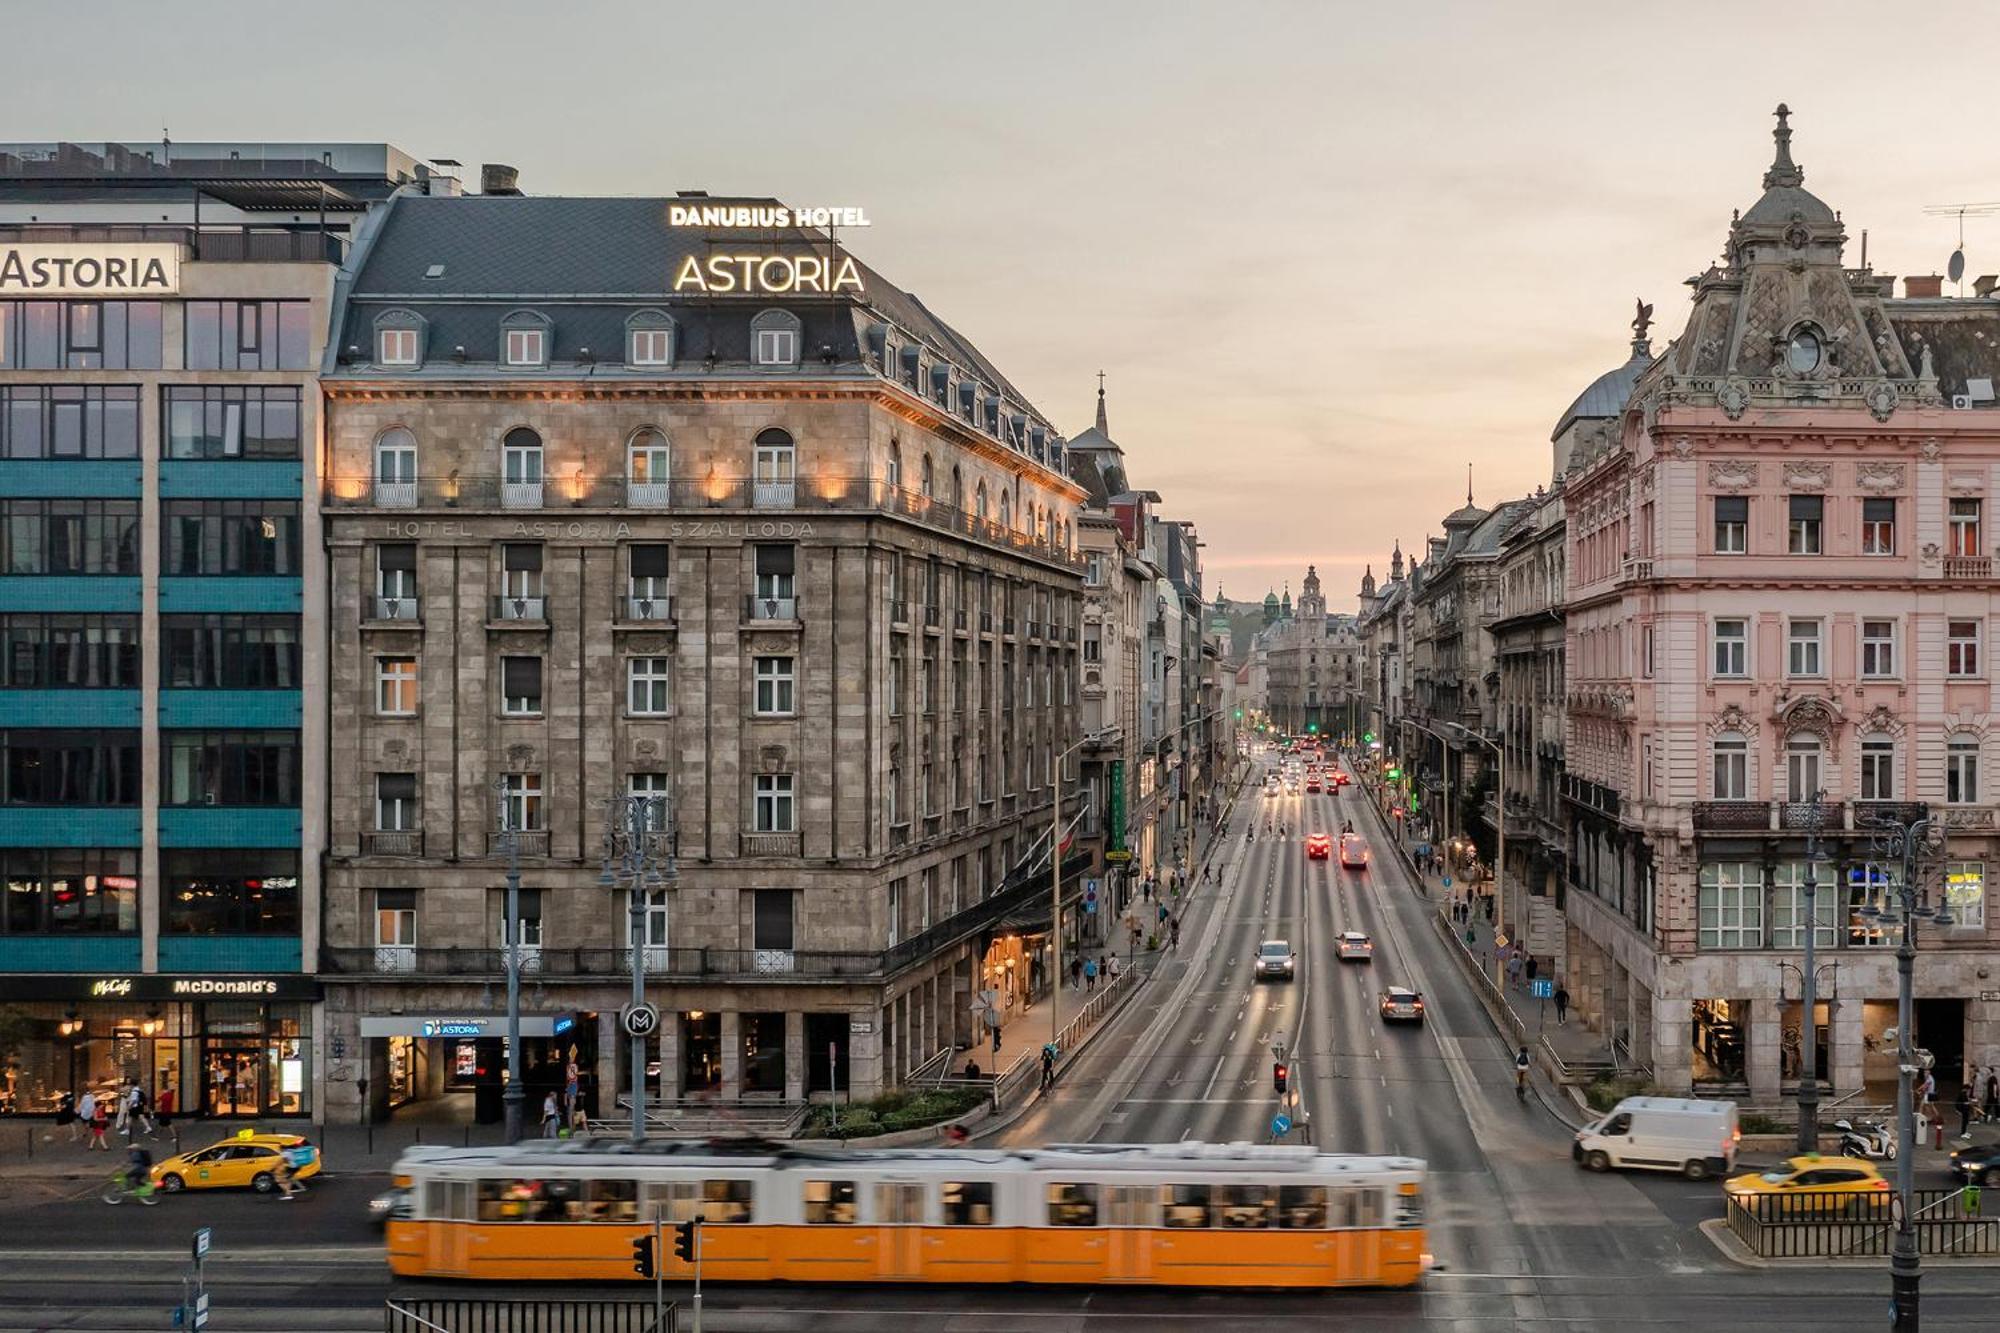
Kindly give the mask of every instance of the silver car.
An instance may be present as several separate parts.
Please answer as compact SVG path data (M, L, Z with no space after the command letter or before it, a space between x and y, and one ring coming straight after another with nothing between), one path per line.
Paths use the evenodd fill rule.
M1255 979L1260 980L1281 978L1289 981L1294 978L1295 958L1288 941L1280 939L1261 942L1255 961Z

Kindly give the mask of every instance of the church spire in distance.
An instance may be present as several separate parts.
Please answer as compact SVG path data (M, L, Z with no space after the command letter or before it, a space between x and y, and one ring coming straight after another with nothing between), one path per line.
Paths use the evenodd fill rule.
M1097 394L1097 402L1095 428L1100 435L1109 440L1105 395L1105 372L1100 370L1097 375L1099 382Z

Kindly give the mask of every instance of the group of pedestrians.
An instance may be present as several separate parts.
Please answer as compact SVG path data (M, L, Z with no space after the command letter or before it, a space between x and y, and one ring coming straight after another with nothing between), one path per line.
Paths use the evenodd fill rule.
M1969 1140L1972 1123L2000 1123L2000 1066L1980 1067L1972 1064L1961 1083L1955 1103L1960 1119L1958 1139ZM1926 1070L1926 1078L1934 1089L1934 1077Z
M1469 889L1463 894L1454 896L1450 904L1451 920L1461 925L1469 925L1477 914L1482 914L1488 923L1492 923L1494 912L1494 900L1492 894L1476 894Z
M141 1135L154 1139L170 1127L174 1110L173 1090L165 1089L156 1103L150 1100L143 1085L131 1078L113 1092L102 1094L87 1088L80 1099L65 1091L59 1098L54 1123L69 1126L71 1143L85 1141L87 1150L110 1151L109 1134L114 1131L130 1141Z
M1101 978L1107 985L1120 975L1120 966L1114 953L1104 952L1096 959L1073 956L1069 962L1072 988L1093 991Z

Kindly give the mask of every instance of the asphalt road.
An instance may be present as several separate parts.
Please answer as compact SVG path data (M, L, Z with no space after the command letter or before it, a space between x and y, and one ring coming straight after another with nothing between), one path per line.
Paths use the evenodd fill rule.
M1883 1267L1746 1271L1724 1262L1694 1227L1720 1211L1716 1186L1654 1176L1589 1176L1568 1159L1569 1130L1539 1103L1515 1100L1509 1056L1424 917L1426 908L1358 795L1243 800L1221 860L1224 884L1200 889L1186 911L1182 951L1063 1075L1056 1093L1005 1132L1005 1141L1267 1140L1274 1109L1268 1040L1278 1030L1292 1038L1296 1086L1323 1148L1407 1154L1428 1162L1431 1247L1442 1266L1416 1291L1312 1295L1136 1289L709 1287L704 1328L710 1332L870 1333L919 1320L928 1333L1105 1333L1154 1329L1230 1333L1296 1328L1371 1330L1879 1329L1886 1323L1887 1275ZM0 1330L168 1328L193 1227L213 1227L215 1250L207 1269L214 1333L339 1333L380 1329L386 1296L647 1299L645 1285L540 1288L390 1281L364 1207L382 1176L332 1176L289 1205L245 1193L176 1196L151 1209L98 1203L95 1182L0 1182ZM1930 1269L1923 1283L1928 1327L1993 1328L1994 1269ZM1365 872L1304 859L1303 833L1336 830L1349 817L1379 849ZM1373 995L1391 981L1423 990L1427 1024L1384 1031ZM1258 941L1288 937L1301 959L1295 982L1256 985L1249 971ZM1350 927L1373 935L1377 957L1367 965L1335 962L1333 934ZM1289 836L1242 841L1244 823L1282 812Z

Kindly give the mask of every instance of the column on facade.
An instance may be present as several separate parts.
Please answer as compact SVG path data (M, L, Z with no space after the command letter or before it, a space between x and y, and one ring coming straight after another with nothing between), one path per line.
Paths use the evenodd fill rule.
M1757 999L1746 1002L1750 1011L1745 1056L1747 1078L1752 1102L1759 1104L1775 1103L1781 1098L1783 1024L1779 1003L1775 1000Z
M784 1098L789 1102L801 1101L805 1097L808 1052L806 1047L805 1014L797 1009L788 1009L784 1015L785 1046L784 1069Z
M736 1101L742 1097L742 1025L740 1011L731 1009L720 1012L721 1078L718 1096L724 1101Z
M659 1027L660 1037L660 1070L656 1092L663 1102L679 1101L684 1095L684 1059L681 1040L682 1022L680 1013L671 1012L664 1015ZM614 1041L622 1043L628 1041L621 1032L616 1032L614 1026Z
M1865 1045L1864 1041L1863 1002L1858 999L1831 999L1827 1003L1829 1069L1824 1071L1834 1093L1844 1093L1861 1087L1864 1081Z
M1667 1093L1686 1094L1692 1090L1692 1005L1687 997L1655 995L1652 1006L1651 1043L1651 1064L1656 1085Z
M616 1109L616 1100L622 1090L618 1073L620 1051L626 1048L627 1040L619 1026L619 1016L616 1010L607 1009L599 1011L597 1019L596 1060L591 1075L597 1091L596 1114L601 1117L610 1115Z

